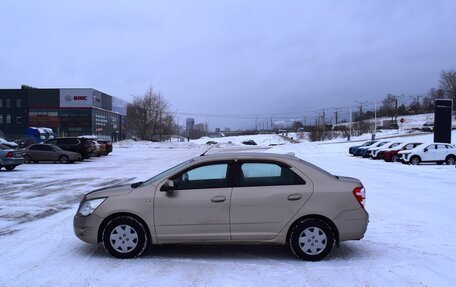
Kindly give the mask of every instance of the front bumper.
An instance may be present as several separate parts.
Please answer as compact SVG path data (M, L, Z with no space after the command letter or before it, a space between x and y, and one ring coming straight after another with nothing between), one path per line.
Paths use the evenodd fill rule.
M88 243L98 243L98 233L99 227L103 219L94 213L86 217L75 214L73 221L73 227L75 235L81 240Z

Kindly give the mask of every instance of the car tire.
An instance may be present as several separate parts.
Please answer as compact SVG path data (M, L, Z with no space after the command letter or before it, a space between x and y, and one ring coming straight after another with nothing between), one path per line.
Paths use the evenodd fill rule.
M289 239L289 246L294 255L298 258L308 261L318 261L324 259L329 255L333 248L335 240L334 232L328 224L321 220L312 218L310 219L305 219L297 223L292 227Z
M64 155L63 155L59 157L59 161L60 163L65 164L70 163L69 158L68 156Z
M24 158L24 162L26 163L30 163L31 161L31 159L29 155L24 155L23 158Z
M413 156L411 157L409 163L410 161L410 164L414 165L418 165L421 161L420 157L415 155L416 156Z
M450 155L446 157L445 161L447 165L455 165L456 163L456 157L452 155Z
M392 156L391 159L392 162L397 162L399 158L398 155L397 156L396 154Z
M16 166L5 166L5 168L7 171L11 171L15 169Z
M127 216L119 216L110 221L103 230L103 246L108 253L115 257L124 259L137 257L141 255L147 247L148 239L144 225L133 217Z

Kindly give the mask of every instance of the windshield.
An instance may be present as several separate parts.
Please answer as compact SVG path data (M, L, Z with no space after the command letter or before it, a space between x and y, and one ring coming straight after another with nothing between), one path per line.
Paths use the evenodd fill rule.
M182 167L191 163L195 160L191 159L190 159L175 166L158 174L144 182L143 184L148 184L157 181L159 181L167 177L172 174L178 170Z

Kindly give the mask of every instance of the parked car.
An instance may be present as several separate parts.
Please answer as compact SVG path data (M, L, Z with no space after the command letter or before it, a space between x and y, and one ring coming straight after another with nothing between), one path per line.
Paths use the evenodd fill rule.
M2 138L0 138L0 144L1 144L8 147L12 149L17 149L19 145L14 142L7 141L6 139Z
M41 161L48 161L64 163L71 163L75 161L78 161L82 159L81 155L78 153L64 150L55 145L47 144L33 144L23 150L23 155L25 162L29 163L32 162L37 163Z
M245 140L247 141L243 141L242 144L247 145L257 145L257 143L253 140Z
M379 148L383 146L388 143L390 142L386 140L381 140L383 141L378 141L375 143L371 145L366 147L362 147L358 148L355 154L355 155L359 155L363 157L363 158L367 158L371 156L370 155L373 149Z
M130 258L141 255L148 245L186 243L271 243L287 245L298 258L314 261L323 259L342 241L363 239L368 223L368 214L365 209L365 188L358 179L333 175L295 156L264 153L221 153L196 157L175 166L143 182L100 189L86 194L81 202L73 221L75 236L86 242L96 244L102 242L108 253L119 258Z
M83 160L84 159L88 159L93 152L92 144L91 143L89 139L70 137L58 138L47 140L46 143L56 145L59 147L64 150L76 152L80 154Z
M420 145L419 145L413 149L406 151L402 151L398 152L399 157L401 161L406 164L410 164L417 165L423 162L432 162L441 163L445 162L450 165L454 165L456 161L456 150L455 146L447 143L425 143Z
M25 148L30 145L35 143L35 141L34 139L26 138L21 138L23 139L19 139L14 141L18 146L18 148L22 149Z
M113 147L111 142L106 140L97 140L97 142L103 145L105 145L105 150L106 150L104 155L107 155L113 151Z
M432 132L434 129L434 122L425 122L422 127L422 131L427 131Z
M10 147L0 144L0 170L3 166L7 171L11 171L14 170L16 166L17 166L24 163L24 159L21 152L13 149Z
M398 145L394 147L387 149L383 151L383 159L387 162L391 162L389 161L395 162L399 161L398 151L403 151L410 150L423 143L416 143L418 142L413 143L409 143L405 142Z
M356 152L358 148L363 147L369 146L375 143L377 141L371 140L366 142L361 145L355 146L351 146L349 149L349 154L350 154L354 155Z
M396 146L400 145L401 143L396 141L392 141L380 146L382 147L372 148L370 150L370 157L373 159L382 159L383 157L384 151L388 149L393 148Z

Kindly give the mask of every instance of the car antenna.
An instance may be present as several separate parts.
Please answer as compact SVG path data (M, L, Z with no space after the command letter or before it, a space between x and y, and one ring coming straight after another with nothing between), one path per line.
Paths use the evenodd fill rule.
M206 151L201 154L200 156L205 156L206 153L211 149L213 148L211 147L209 147Z

